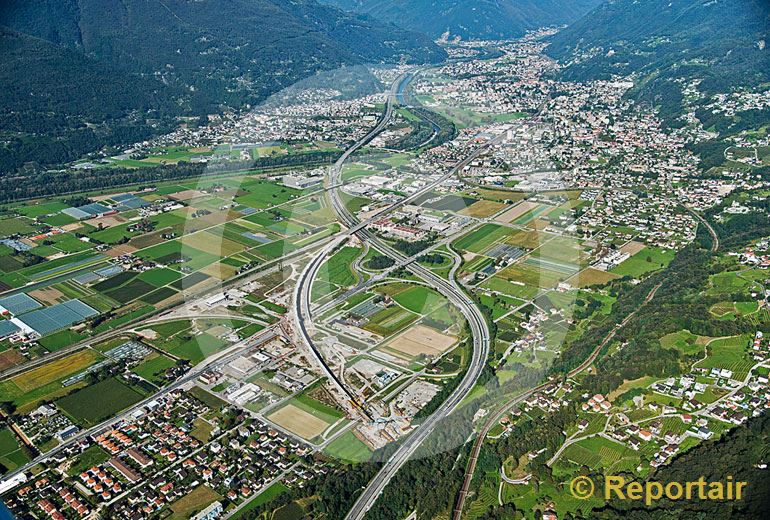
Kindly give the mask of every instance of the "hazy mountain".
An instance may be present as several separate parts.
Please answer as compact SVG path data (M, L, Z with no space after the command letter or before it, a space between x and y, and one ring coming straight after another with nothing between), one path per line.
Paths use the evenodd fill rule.
M407 60L415 62L441 61L446 54L427 37L359 14L348 13L310 0L44 0L5 0L0 7L0 26L4 26L0 59L0 131L41 134L58 141L45 151L46 139L37 139L34 154L24 151L30 145L21 139L0 147L0 170L19 165L27 157L42 158L42 163L69 160L98 144L122 140L106 138L113 127L126 124L136 128L162 130L164 126L158 123L177 115L200 115L260 102L271 94L319 71L363 63ZM82 137L73 140L76 128Z
M322 0L342 8L370 14L383 20L391 21L405 28L422 32L437 37L447 32L452 36L460 36L466 38L494 39L519 37L529 30L550 25L559 25L573 22L599 3L601 0Z
M403 56L414 61L428 61L440 59L443 53L427 38L307 0L166 0L162 2L141 0L9 0L3 6L0 23L20 32L78 49L110 65L136 73L153 75L167 83L193 87L216 102L254 101L320 69L330 69L345 64L399 59Z
M703 79L700 89L706 91L723 91L737 85L751 85L770 81L770 50L767 45L770 31L770 1L759 0L610 0L555 36L547 52L568 65L564 76L573 79L607 78L614 74L640 73L641 77L636 94L657 102L664 102L674 94L672 79Z

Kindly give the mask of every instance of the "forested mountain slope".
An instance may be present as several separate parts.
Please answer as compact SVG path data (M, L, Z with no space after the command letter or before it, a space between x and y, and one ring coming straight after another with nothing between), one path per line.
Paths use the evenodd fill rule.
M435 37L447 33L452 37L491 39L519 37L527 31L545 26L571 23L598 4L600 0L323 0L343 8L370 14L383 20L391 21L405 28L423 32Z
M555 36L547 52L567 65L565 72L566 78L578 80L610 77L614 74L638 73L640 77L637 95L655 101L669 92L671 79L702 79L700 89L707 93L727 90L738 85L750 86L770 81L770 51L767 40L770 29L770 3L765 0L609 0Z
M129 123L138 134L160 130L170 116L216 113L225 107L239 108L260 102L269 95L320 70L332 70L343 65L402 60L421 62L442 60L445 53L426 36L308 0L6 0L0 8L0 26L5 26L2 35L0 91L13 93L0 97L0 131L11 132L9 144L0 148L0 169L7 170L32 159L50 163L73 159L99 142L112 143L108 136L115 127ZM32 145L40 153L31 153L24 134L45 134ZM71 139L86 124L97 128L82 132L99 134Z

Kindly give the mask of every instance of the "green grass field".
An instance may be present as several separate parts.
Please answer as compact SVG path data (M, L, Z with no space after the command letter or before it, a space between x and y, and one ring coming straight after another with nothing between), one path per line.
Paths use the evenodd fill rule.
M30 460L24 452L22 451L14 433L9 428L5 428L0 431L0 464L11 470L24 465Z
M16 208L16 211L21 214L28 217L33 218L45 215L58 213L60 211L69 207L67 204L57 201L53 201L49 202L45 202L36 204L28 204L22 205Z
M92 445L79 455L74 463L67 472L71 476L76 476L94 466L100 465L107 461L111 456L103 449L97 445Z
M151 329L157 333L160 338L166 339L180 332L188 329L192 327L191 321L187 320L179 320L177 321L172 321L164 323L152 324Z
M351 265L362 252L361 248L348 247L344 247L328 259L321 267L318 276L319 280L342 287L348 287L355 284L358 281L356 276L351 269Z
M336 458L346 462L351 462L355 463L368 461L372 457L372 452L367 445L357 438L352 432L348 431L328 445L324 452L328 456Z
M299 196L301 192L295 189L286 187L272 182L256 180L245 182L241 185L241 190L248 192L234 199L238 203L249 207L261 209L281 204Z
M676 333L672 333L665 336L660 339L661 347L668 349L676 349L686 355L702 355L704 351L704 345L697 343L698 336L691 333L688 331L684 330Z
M38 228L31 220L19 218L8 218L4 219L0 219L0 237L4 237L17 234L31 234L36 232Z
M424 315L431 313L443 305L446 301L442 296L433 290L427 287L419 285L416 285L408 289L395 295L394 298L400 305L415 313Z
M458 249L469 251L475 253L481 253L497 242L508 236L515 234L515 230L494 224L485 224L476 230L462 237L454 242L453 246Z
M275 498L290 490L284 484L277 482L267 488L261 493L253 499L234 516L232 518L235 520L248 517L248 513L258 507L268 503Z
M216 412L221 408L228 405L227 402L214 395L202 388L195 385L189 392L190 395L203 403Z
M53 352L83 340L88 337L70 329L66 329L40 339L39 343L50 352Z
M661 269L667 266L675 256L675 251L661 249L656 247L648 246L638 253L611 270L611 272L620 276L628 276L637 278L647 273Z
M156 287L164 286L181 278L182 274L176 271L169 269L150 269L152 270L142 272L137 278L142 281L150 284Z
M206 333L194 335L181 334L172 338L167 341L154 341L153 343L159 348L176 357L189 360L192 364L197 364L204 360L205 358L218 352L230 344L226 341Z
M174 360L165 356L156 353L155 355L151 356L134 368L133 372L151 383L158 385L162 384L163 378L161 377L165 370L175 365Z
M122 410L142 400L143 395L134 389L116 378L109 378L75 392L56 401L57 406L77 423L86 426L92 426Z

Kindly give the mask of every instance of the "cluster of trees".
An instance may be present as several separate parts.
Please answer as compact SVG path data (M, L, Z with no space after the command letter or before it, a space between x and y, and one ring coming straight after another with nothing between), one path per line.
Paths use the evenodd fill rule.
M430 140L430 147L439 146L455 138L457 134L457 129L453 122L436 113L423 108L409 108L411 112L420 118L418 121L409 121L412 131L407 135L395 141L388 144L389 148L401 150L407 150L417 148L425 144ZM434 133L436 134L432 140Z
M419 262L425 263L433 265L440 265L444 263L446 259L442 254L436 253L421 255L418 259Z
M409 241L399 239L394 243L393 247L397 250L409 256L413 256L428 248L433 243L429 240L425 240Z
M723 438L702 443L651 474L648 478L660 482L683 482L696 481L703 476L708 482L719 481L725 483L728 475L732 476L734 482L749 482L741 500L680 500L674 501L664 498L647 508L642 501L634 501L613 499L602 508L591 512L591 519L608 520L622 517L634 520L667 520L677 518L764 518L770 507L770 473L757 467L761 463L767 463L768 453L767 447L770 442L770 417L764 415L751 419L748 423L729 432ZM629 475L629 481L634 477Z
M368 267L375 270L381 270L386 269L391 267L395 264L395 260L385 255L374 255L368 262Z
M0 176L0 202L47 196L79 191L92 191L136 184L149 184L176 179L222 174L251 169L267 170L293 166L310 166L328 163L339 157L340 151L318 151L309 153L262 157L253 161L201 164L181 162L175 165L161 165L142 168L103 168L74 172L69 170L55 171L34 170L24 174Z

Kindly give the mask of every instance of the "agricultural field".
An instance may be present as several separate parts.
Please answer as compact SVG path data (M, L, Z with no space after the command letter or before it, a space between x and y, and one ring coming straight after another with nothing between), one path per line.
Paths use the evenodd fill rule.
M639 463L639 454L631 449L620 444L601 437L596 436L588 439L582 440L568 447L561 456L562 459L576 464L580 467L584 465L594 469L602 469L611 472L627 471L636 467Z
M470 206L460 211L460 214L476 218L488 218L502 210L506 205L502 203L488 200L481 200L474 203Z
M326 431L335 421L331 421L325 420L312 412L292 402L269 414L267 418L276 424L294 433L307 440L310 440L318 437Z
M453 247L458 249L480 254L494 244L503 240L511 235L515 234L515 230L494 224L484 224L479 228L464 236L454 242Z
M538 294L539 290L536 285L529 285L519 281L513 282L501 276L496 275L482 282L481 287L488 290L508 295L517 298L525 300L529 300L533 298Z
M56 401L56 405L76 423L86 426L93 426L105 419L142 400L144 396L136 390L114 377L86 387Z
M524 230L515 232L504 241L508 244L525 249L534 249L553 238L553 235L535 230Z
M557 286L561 282L569 278L568 273L558 272L544 267L540 267L519 263L507 267L496 274L496 277L502 278L509 281L522 283L529 286L534 286L546 289L551 289Z
M751 335L745 335L714 339L706 344L706 351L707 355L705 359L696 363L694 366L702 368L721 368L733 371L733 379L739 380L743 380L754 363L747 354L748 347L753 338Z
M478 199L472 197L453 195L448 195L442 196L436 199L435 194L429 194L422 197L427 200L429 196L431 199L424 203L423 206L430 209L440 211L444 211L461 212L465 211L479 201Z
M586 268L567 280L569 284L575 287L582 288L594 286L604 285L620 277L618 274L591 268Z
M384 348L407 360L411 360L421 356L435 357L447 351L456 344L457 338L448 334L444 334L429 327L418 324L408 329L391 340Z
M387 337L409 325L417 319L417 315L397 305L393 305L376 313L369 317L369 322L363 327L368 331Z
M4 428L0 430L0 465L10 470L12 470L25 464L30 460L26 453L22 450L16 437L12 431L8 428Z
M78 373L104 358L90 349L86 349L22 373L0 383L0 394L4 400L11 401L22 412L33 408L43 400L50 400L66 394L77 387L63 388L60 381Z

